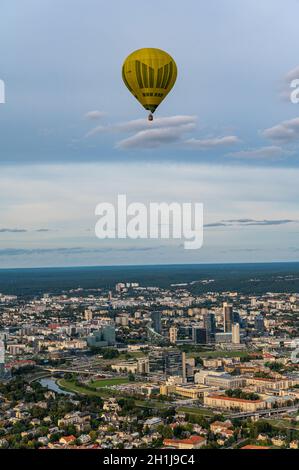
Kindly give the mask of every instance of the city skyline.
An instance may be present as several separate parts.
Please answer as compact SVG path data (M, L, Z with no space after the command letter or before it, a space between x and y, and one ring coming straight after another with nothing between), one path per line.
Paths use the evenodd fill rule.
M73 279L66 289L55 276L55 288L44 285L42 290L30 276L35 291L16 289L14 294L0 292L0 391L2 399L0 405L0 449L98 449L98 458L108 450L112 459L114 449L124 449L128 455L140 449L154 452L161 448L170 450L221 449L285 449L299 449L299 398L298 355L299 347L298 330L299 296L294 287L294 276L288 270L284 277L290 281L290 288L283 293L279 288L280 275L267 276L268 287L263 293L249 271L245 277L251 284L251 291L244 293L234 277L234 271L227 271L234 290L218 290L213 279L202 279L201 284L210 286L206 292L194 290L194 281L174 284L169 281L163 288L157 278L147 287L136 270L134 283L128 278L105 287L81 286ZM29 273L24 271L22 288Z

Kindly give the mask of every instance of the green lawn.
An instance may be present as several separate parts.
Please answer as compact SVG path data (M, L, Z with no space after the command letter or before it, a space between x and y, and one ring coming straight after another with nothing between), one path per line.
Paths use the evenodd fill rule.
M214 416L214 414L212 410L204 409L200 408L186 407L182 406L184 407L179 407L177 410L177 412L179 412L196 415L197 416L205 416L209 417Z
M111 391L107 391L106 387L128 383L130 381L126 378L113 378L109 379L103 379L92 382L89 382L89 386L93 387L95 389L91 390L81 385L80 386L69 380L61 379L57 382L59 386L67 391L92 396L96 396L103 397L108 395L112 395ZM104 390L95 390L102 387Z
M102 379L94 381L90 381L89 384L92 387L98 388L102 387L106 387L123 384L127 383L130 381L126 378L112 378L110 379Z
M229 357L227 358L234 357L245 357L249 355L249 351L222 351L218 350L220 351L208 351L194 352L190 352L186 355L189 357L197 357L206 358L210 357L212 358L216 358Z
M57 381L58 386L67 391L90 396L96 396L100 397L104 395L99 392L100 391L93 391L88 389L83 386L79 386L69 380L61 379Z

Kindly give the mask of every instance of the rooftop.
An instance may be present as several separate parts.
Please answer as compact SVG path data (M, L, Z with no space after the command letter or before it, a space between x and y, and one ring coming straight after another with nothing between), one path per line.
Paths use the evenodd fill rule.
M257 400L251 400L243 399L239 398L229 397L225 395L209 395L209 398L222 399L222 400L233 401L241 402L246 403L261 403L264 401L259 399Z
M190 438L182 439L164 439L163 443L165 444L163 445L173 445L182 443L183 444L192 444L194 445L202 442L206 440L204 437L195 435L193 436L188 437Z

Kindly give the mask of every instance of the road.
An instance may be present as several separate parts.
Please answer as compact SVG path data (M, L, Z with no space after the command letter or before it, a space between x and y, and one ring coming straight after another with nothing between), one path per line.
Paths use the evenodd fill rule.
M284 413L289 412L294 412L298 411L299 407L299 406L289 406L291 407L277 408L278 409L273 408L269 409L261 410L254 412L245 412L235 413L230 415L230 418L240 418L240 419L248 417L254 417L259 418L263 416L272 416L272 415Z

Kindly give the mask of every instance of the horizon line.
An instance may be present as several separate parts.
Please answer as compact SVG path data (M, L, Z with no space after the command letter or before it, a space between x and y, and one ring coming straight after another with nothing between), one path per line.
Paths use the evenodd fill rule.
M275 261L255 262L257 261L249 262L215 262L193 263L176 263L154 264L134 264L112 265L95 265L61 266L43 266L21 267L11 267L1 268L0 266L0 271L17 270L25 270L60 269L92 269L115 268L142 268L148 267L150 268L155 267L159 268L164 267L197 267L210 266L251 265L264 265L299 264L299 260L297 261Z

